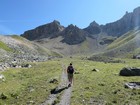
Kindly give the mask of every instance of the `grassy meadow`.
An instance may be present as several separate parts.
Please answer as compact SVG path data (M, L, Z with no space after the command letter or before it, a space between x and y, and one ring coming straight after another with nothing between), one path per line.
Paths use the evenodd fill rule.
M34 63L30 64L32 65L32 68L12 68L4 72L1 72L0 74L2 74L5 76L6 80L5 82L0 83L0 94L2 94L2 93L7 96L7 99L0 99L0 105L22 105L33 104L37 105L42 102L46 100L46 99L50 93L51 89L55 88L58 84L58 83L53 84L48 82L52 79L55 78L60 81L60 75L62 70L60 62L56 61L47 61L49 62Z
M73 88L71 101L71 105L115 105L113 104L120 105L140 105L140 90L136 90L128 89L124 88L124 84L127 82L140 82L140 77L137 76L133 77L127 77L119 76L119 71L124 67L129 67L127 66L134 67L140 67L140 61L138 60L131 60L127 59L126 58L125 63L110 63L96 62L85 60L72 60L72 61L77 72L79 72L79 74L75 74L74 77L74 84ZM99 71L100 72L96 72L92 71L93 69L98 69ZM66 62L68 61L63 61Z
M124 59L122 60L126 62L124 63L109 63L97 62L86 60L84 60L80 58L62 58L64 59L52 60L45 62L35 63L31 63L32 67L33 68L12 68L4 72L1 72L0 74L2 74L6 77L6 81L0 83L0 94L4 93L7 97L7 99L0 99L0 105L27 105L25 104L34 105L38 105L46 99L50 93L51 89L55 88L59 84L62 70L61 64L63 64L67 67L70 62L72 62L75 69L78 73L74 74L74 84L72 92L71 101L71 105L125 105L140 105L140 90L137 90L124 88L124 83L129 82L140 82L140 77L136 76L131 77L127 77L119 76L119 71L124 67L140 67L140 61L138 60ZM53 78L57 78L59 81L57 84L52 84L48 82ZM99 71L97 72L91 71L94 69L98 69Z

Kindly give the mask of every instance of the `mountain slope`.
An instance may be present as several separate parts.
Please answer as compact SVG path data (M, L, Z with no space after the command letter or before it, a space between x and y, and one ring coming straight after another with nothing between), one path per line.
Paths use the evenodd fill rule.
M26 38L30 40L43 39L41 38L55 37L55 35L56 35L60 32L64 30L64 26L61 26L59 22L55 20L51 23L50 23L43 25L31 30L24 32L21 36Z
M60 42L62 42L66 43L70 45L78 44L86 40L86 35L87 37L86 33L87 32L85 32L77 27L78 26L75 26L71 24L71 26L70 24L67 28L66 27L64 31L60 33L61 37L62 35L64 39Z
M123 35L117 39L112 43L106 47L106 50L100 55L115 57L131 57L131 59L133 55L138 54L140 53L140 30L138 29L134 30L132 30Z
M85 30L89 33L95 35L93 34L97 34L101 32L102 33L106 33L108 35L117 37L121 36L127 32L134 29L134 28L139 27L140 27L140 7L137 7L137 8L133 10L133 12L128 13L127 11L126 14L120 19L114 22L106 24L107 25L98 25L98 23L94 22L93 21L87 28L83 29ZM93 22L94 24L94 25L93 27Z
M31 30L24 32L25 33L21 35L21 36L33 41L33 40L37 40L45 38L52 38L50 39L55 38L61 36L64 38L61 41L61 42L66 43L70 45L78 44L84 41L85 41L87 35L88 37L88 35L85 31L81 29L76 26L72 25L72 24L65 28L63 26L62 27L58 21L54 21L51 23L49 23L45 25L40 26L32 30Z
M92 35L97 34L99 34L101 31L100 25L94 21L91 23L90 24L87 28L83 29L89 33L90 34L94 34Z
M46 47L46 48L52 50L50 51L59 52L61 54L66 56L71 55L78 55L78 54L82 55L86 55L91 54L98 51L99 49L97 43L97 41L96 40L92 38L86 37L85 41L81 42L80 44L76 44L72 45L65 43L62 42L63 38L64 37L61 36L51 39L46 38L38 40L35 40L35 42L39 43L41 46Z
M137 33L140 26L140 7L137 8L133 10L133 12L127 13L120 19L114 22L106 24L107 25L100 25L94 21L87 28L81 29L76 26L72 25L72 24L65 28L65 27L61 25L58 21L54 21L45 25L40 26L32 30L26 31L22 36L32 41L38 42L40 44L44 47L48 48L49 49L60 53L61 54L67 55L72 54L82 54L89 53L89 54L101 51L102 51L102 53L106 46L108 46L106 49L106 54L104 53L106 55L113 56L117 56L124 55L124 53L128 53L132 52L138 48L138 46L134 44L139 42L137 41L133 41L137 35L135 36ZM113 41L116 40L115 42Z
M24 61L43 61L47 60L50 56L57 56L52 53L54 52L52 52L44 47L43 47L36 43L30 41L24 38L19 36L14 35L12 36L0 36L0 58L2 62L5 61L11 61L15 59Z

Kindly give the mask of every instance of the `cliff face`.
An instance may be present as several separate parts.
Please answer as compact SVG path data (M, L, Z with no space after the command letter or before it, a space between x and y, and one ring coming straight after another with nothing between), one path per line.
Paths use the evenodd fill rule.
M130 30L134 29L136 27L140 27L140 7L139 7L135 9L134 10L134 11L130 13L126 12L126 14L120 19L112 23L109 23L105 25L97 25L99 24L94 22L93 23L92 23L86 28L84 30L93 35L95 34L99 34L101 32L106 33L111 36L116 36L118 37L122 35ZM94 23L94 25L92 24Z
M106 24L107 25L100 25L97 23L95 21L90 24L87 28L81 29L73 25L69 25L69 26L65 28L64 26L60 25L61 24L57 21L56 20L51 23L40 26L32 30L31 30L24 32L24 34L20 35L30 40L36 40L44 38L54 38L60 36L62 36L64 39L61 41L63 42L71 45L76 44L78 44L82 42L86 39L87 36L93 38L94 38L94 35L97 35L101 33L105 33L106 35L115 36L113 37L118 37L131 30L137 27L140 27L140 7L139 7L135 9L134 10L134 11L130 13L126 12L126 14L120 19L114 22Z
M30 40L34 40L38 39L51 37L55 37L55 35L56 35L60 32L64 30L64 26L61 26L59 22L55 20L51 23L47 24L46 24L38 27L32 30L30 30L23 33L25 34L20 35Z
M70 45L77 44L78 44L82 42L86 39L86 32L81 29L78 28L78 27L71 24L72 25L70 25L60 34L62 35L64 39L61 41Z
M54 22L44 25L40 26L32 30L31 30L24 32L24 34L20 36L22 36L30 40L36 40L46 38L54 38L60 36L64 37L62 38L64 39L60 42L66 43L70 45L78 44L82 42L86 39L86 36L88 36L86 32L85 31L81 29L76 26L72 25L72 24L65 28L63 26L62 27L58 21L52 21Z
M106 24L105 26L102 26L102 32L104 32L108 34L108 35L115 36L120 36L130 30L134 28L136 26L132 25L134 24L132 20L134 20L132 17L133 13L126 13L121 19L115 22Z
M99 34L101 32L101 28L100 28L99 24L94 21L91 23L90 24L87 28L83 29L89 33L90 34L94 34L92 35L96 34Z

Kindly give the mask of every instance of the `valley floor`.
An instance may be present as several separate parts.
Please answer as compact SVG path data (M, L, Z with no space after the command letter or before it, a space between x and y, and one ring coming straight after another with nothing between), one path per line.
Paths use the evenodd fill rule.
M139 90L133 89L129 89L124 87L124 84L128 82L140 82L140 80L139 76L133 76L127 77L119 76L119 74L120 70L124 67L140 67L140 60L122 59L126 62L120 63L109 63L97 62L86 60L84 60L80 58L62 58L64 59L60 59L50 60L46 62L31 63L32 67L33 68L11 68L6 71L0 73L4 75L5 77L5 81L0 81L0 105L5 105L3 104L10 105L38 105L44 103L48 98L51 93L53 94L54 89L58 89L58 88L62 81L61 73L64 71L71 61L76 71L74 75L74 86L72 86L70 103L72 104L70 105L115 105L113 104L120 105L140 105L140 88ZM67 93L68 89L65 89L61 91L56 93L56 98L53 103L54 104L58 104L64 100L63 95ZM67 86L67 84L63 84L62 88ZM93 69L98 69L98 72L93 71ZM62 69L62 64L65 65Z

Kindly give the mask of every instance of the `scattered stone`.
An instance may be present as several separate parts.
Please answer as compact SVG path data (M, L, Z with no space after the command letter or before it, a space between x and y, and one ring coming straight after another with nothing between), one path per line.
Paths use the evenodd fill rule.
M90 98L90 99L88 103L90 103L87 105L106 105L103 103L105 103L103 99L99 97L100 98L94 97ZM85 103L84 105L86 105Z
M8 68L6 65L2 64L0 64L0 71L4 71L7 67Z
M1 74L0 75L0 81L4 82L5 80L5 76Z
M0 96L0 99L4 100L8 98L7 97L3 92Z
M126 67L122 69L119 74L122 76L140 76L140 68L132 67L127 67L126 69Z
M128 82L130 83L125 83L124 87L126 88L135 89L140 89L140 82Z
M11 97L16 98L14 99L18 99L19 98L17 93L11 93Z
M56 79L52 79L48 82L51 83L57 84L58 82L58 80Z
M29 64L25 64L24 67L30 68L33 67Z
M75 70L74 74L80 74L80 72L76 71Z
M15 58L12 62L13 64L17 63L17 60Z
M133 59L140 59L140 55L133 55Z
M91 71L99 72L99 70L95 68L96 69L94 69Z
M85 87L86 90L89 90L91 88L89 87Z
M105 84L104 83L100 83L97 85L101 86L105 86Z
M27 105L35 104L35 101L31 100L32 101L27 102Z
M114 94L118 94L116 93L120 92L120 89L116 90L112 93Z
M28 86L28 91L31 92L35 91L34 87L32 86Z
M115 100L111 101L115 104L118 102Z

